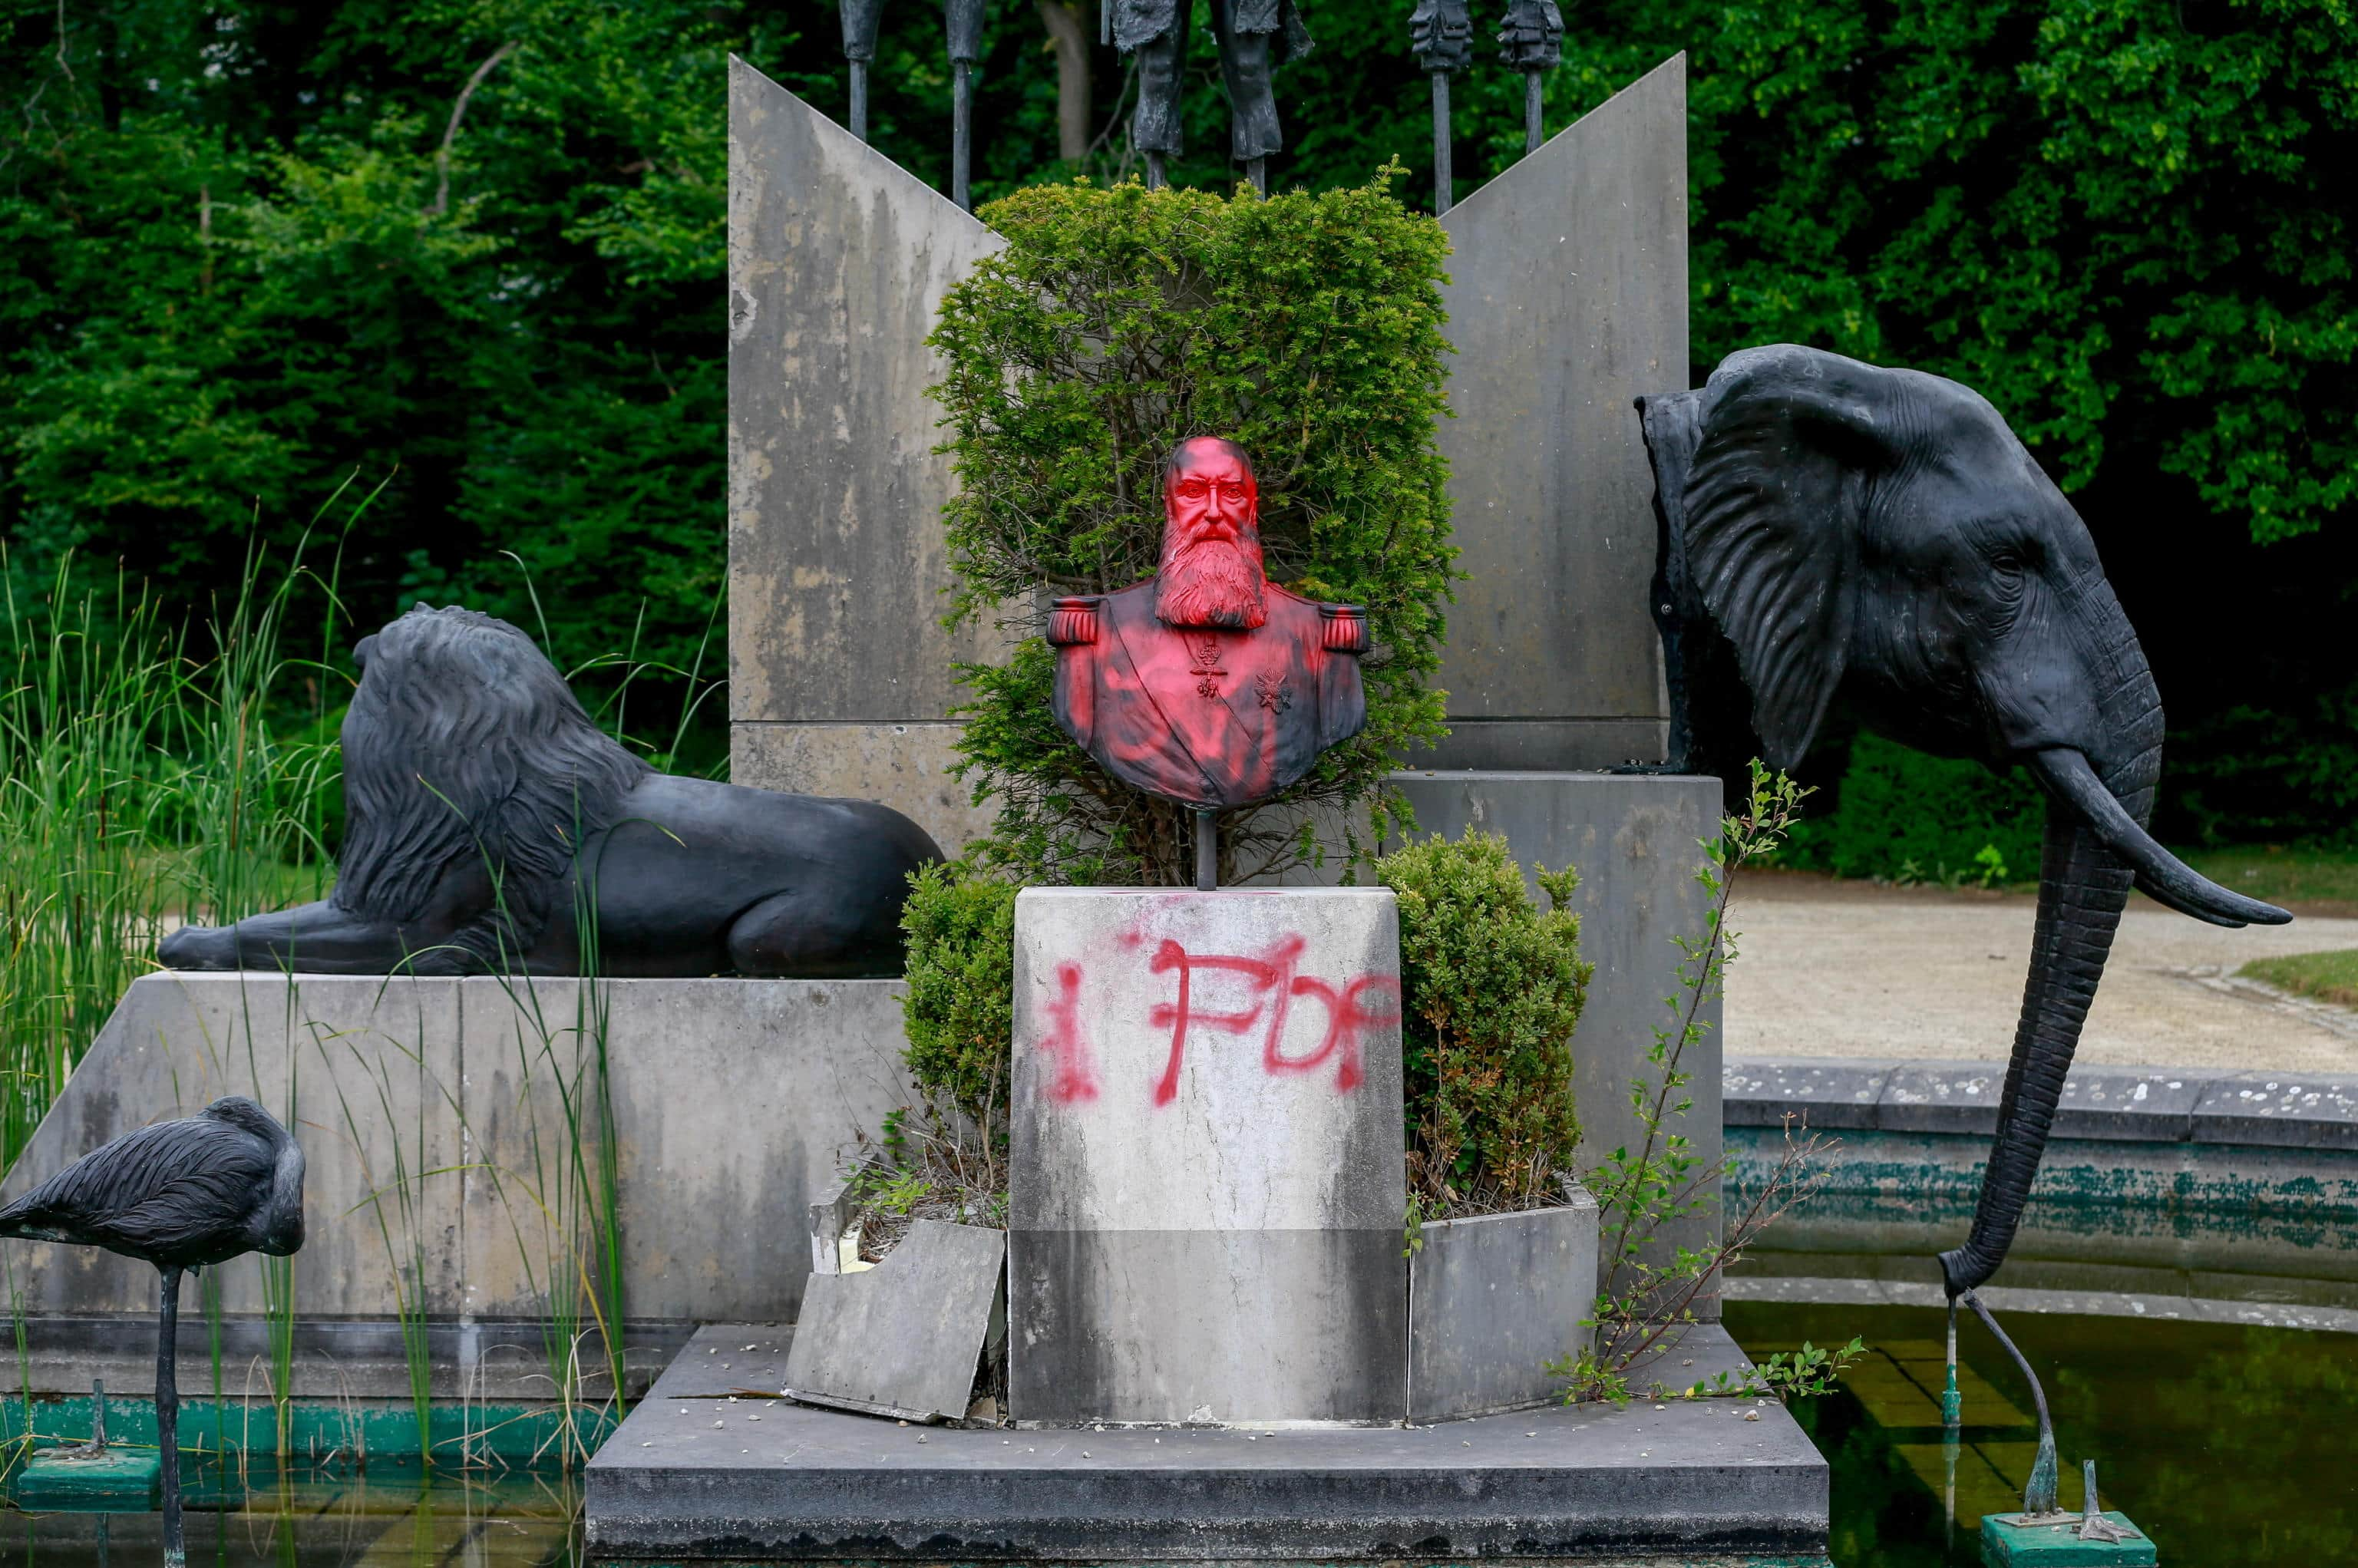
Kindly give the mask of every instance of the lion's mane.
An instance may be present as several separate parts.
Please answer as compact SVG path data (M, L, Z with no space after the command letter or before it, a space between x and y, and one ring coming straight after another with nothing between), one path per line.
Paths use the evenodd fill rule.
M418 606L361 644L362 676L341 730L347 825L332 903L356 914L396 923L417 919L444 873L463 855L489 867L499 892L494 906L468 921L452 943L486 968L511 968L533 944L563 890L580 843L620 819L624 796L653 771L595 726L547 657L515 626L475 611ZM420 960L421 971L469 967L455 961Z

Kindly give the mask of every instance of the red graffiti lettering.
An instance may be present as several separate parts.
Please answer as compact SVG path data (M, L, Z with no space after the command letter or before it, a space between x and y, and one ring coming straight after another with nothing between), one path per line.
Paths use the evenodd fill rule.
M1151 1024L1172 1028L1166 1066L1152 1095L1156 1107L1174 1099L1189 1028L1200 1026L1240 1035L1259 1022L1265 1007L1270 1017L1261 1052L1264 1069L1272 1074L1309 1071L1339 1055L1336 1084L1341 1092L1355 1089L1363 1078L1359 1037L1365 1026L1397 1022L1397 1011L1369 1011L1360 999L1373 992L1398 996L1398 982L1390 977L1369 974L1350 981L1339 993L1326 982L1293 972L1306 944L1298 934L1275 943L1263 957L1225 955L1191 955L1175 941L1163 941L1150 965L1154 973L1176 972L1178 988L1175 1002L1156 1005L1150 1013ZM1304 1056L1287 1056L1282 1043L1293 997L1315 996L1327 1010L1328 1025L1319 1048ZM1239 1013L1200 1011L1195 1006L1195 977L1203 970L1244 976L1254 999L1252 1007Z
M1056 1071L1046 1090L1050 1098L1060 1105L1093 1101L1098 1094L1088 1046L1080 1024L1078 1000L1083 975L1079 966L1067 962L1057 965L1059 997L1044 1007L1052 1027L1041 1046L1056 1060Z
M1373 1013L1361 1005L1360 998L1372 992L1398 998L1399 983L1390 977L1368 973L1348 983L1339 995L1325 982L1305 976L1296 976L1291 983L1292 995L1315 995L1328 1010L1328 1028L1319 1049L1303 1057L1289 1058L1281 1052L1281 1029L1273 1026L1264 1045L1264 1067L1271 1073L1312 1071L1339 1052L1341 1059L1336 1071L1336 1087L1343 1092L1356 1088L1362 1079L1360 1032L1365 1026L1398 1023L1401 1015L1396 1008Z

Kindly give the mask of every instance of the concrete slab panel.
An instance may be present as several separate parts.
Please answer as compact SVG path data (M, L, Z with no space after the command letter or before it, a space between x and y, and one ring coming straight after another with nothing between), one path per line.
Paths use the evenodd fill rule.
M1424 1224L1420 1245L1409 1260L1410 1422L1420 1423L1531 1406L1561 1399L1561 1384L1545 1365L1574 1351L1586 1336L1579 1321L1589 1314L1597 1288L1598 1215L1595 1200L1578 1188L1569 1206Z
M1443 768L1564 770L1661 761L1667 729L1660 645L1648 601L1657 546L1651 477L1632 399L1689 384L1685 56L1669 59L1455 207L1443 222L1453 242L1448 289L1452 418L1439 424L1439 445L1451 462L1455 535L1462 571L1439 676L1453 732L1434 758Z
M1002 243L978 221L741 59L731 59L730 97L730 715L757 769L736 782L879 799L906 813L953 850L966 838L939 775L940 726L956 697L952 664L991 655L995 633L944 632L939 623L950 579L940 513L955 491L948 460L934 452L939 410L925 394L943 368L925 341L946 288ZM796 739L759 731L797 724L826 727L826 734Z
M920 1218L874 1268L850 1274L812 1276L785 1368L785 1392L799 1400L920 1422L960 1418L970 1403L1007 1258L1005 1232Z
M1199 1422L1399 1421L1405 1408L1401 1228L1405 1210L1396 908L1389 890L1024 890L1017 901L1010 1249L1011 1413L1020 1421Z
M293 1260L296 1298L304 1312L336 1316L391 1314L397 1289L435 1314L459 1311L458 1262L461 1246L454 1176L424 1175L412 1222L391 1192L400 1173L448 1172L465 1162L454 1123L441 1114L436 1085L460 1077L458 981L158 972L135 979L0 1188L0 1202L13 1199L90 1151L143 1124L193 1114L222 1094L249 1094L290 1127L307 1152L307 1246ZM92 1249L14 1239L0 1241L28 1314L155 1313L157 1274L149 1265ZM223 1311L241 1314L266 1309L261 1262L247 1257L218 1270ZM367 1200L383 1192L395 1248L389 1251ZM412 1238L424 1255L423 1278L413 1269Z
M133 984L0 1191L13 1197L91 1148L146 1122L191 1113L222 1093L247 1092L283 1115L292 1087L295 1131L307 1151L307 1244L294 1260L297 1313L309 1318L390 1316L397 1282L436 1319L538 1315L566 1224L565 1171L574 1152L572 1096L592 1159L602 1145L591 1065L602 1047L618 1159L625 1308L633 1320L791 1318L810 1267L805 1216L846 1151L900 1101L901 982L713 979L581 981L156 973ZM153 1314L156 1276L146 1266L89 1249L4 1241L32 1313ZM259 1263L236 1260L221 1270L225 1312L259 1314L265 1307Z
M1303 1431L922 1429L803 1406L762 1409L758 1426L703 1405L648 1400L590 1462L586 1486L586 1541L599 1555L857 1561L1469 1561L1484 1558L1613 1558L1658 1553L1823 1553L1829 1513L1827 1465L1781 1405L1720 1400L1549 1408L1421 1428L1325 1428Z
M653 1399L726 1399L754 1391L779 1397L785 1385L785 1367L795 1333L794 1327L773 1324L721 1324L700 1326L663 1371L647 1396Z
M1728 1059L1723 1065L1723 1119L1725 1125L1777 1127L1789 1113L1813 1129L1874 1128L1889 1064L1829 1058L1774 1061Z
M1704 857L1697 842L1717 835L1723 792L1716 778L1680 775L1416 770L1391 774L1415 811L1420 833L1457 838L1469 827L1506 836L1511 852L1526 866L1576 867L1582 878L1573 903L1582 919L1582 956L1596 964L1574 1044L1577 1107L1583 1128L1580 1167L1587 1170L1617 1147L1636 1148L1642 1135L1628 1100L1628 1083L1642 1070L1657 1028L1673 1022L1662 1000L1673 993L1680 954L1671 938L1700 935L1709 909L1704 891L1693 878ZM1693 1106L1681 1129L1707 1165L1717 1161L1722 1116L1721 1008L1714 1000L1699 1015L1708 1029L1682 1062L1693 1074ZM1665 1227L1666 1245L1702 1246L1717 1231L1708 1217ZM1715 1302L1697 1309L1717 1315Z
M2358 1150L2358 1080L2330 1075L2307 1075L2262 1070L2223 1076L2207 1086L2192 1111L2191 1136L2199 1141L2325 1150Z

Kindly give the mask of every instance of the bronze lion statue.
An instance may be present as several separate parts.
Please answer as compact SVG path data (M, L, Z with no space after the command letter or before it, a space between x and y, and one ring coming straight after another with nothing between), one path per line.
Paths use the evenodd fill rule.
M899 975L904 956L899 917L911 871L941 857L930 836L903 815L875 803L784 794L659 773L598 729L535 643L513 625L474 611L417 607L357 645L362 677L341 730L347 826L335 889L327 900L215 928L183 927L164 939L158 957L172 969L272 969L344 974L517 972L556 975L850 978Z

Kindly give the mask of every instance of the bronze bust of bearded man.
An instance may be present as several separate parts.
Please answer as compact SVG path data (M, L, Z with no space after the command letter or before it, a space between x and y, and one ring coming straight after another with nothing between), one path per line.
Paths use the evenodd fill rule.
M1052 609L1048 640L1058 651L1053 708L1060 726L1109 773L1139 790L1195 808L1228 809L1264 800L1303 777L1324 750L1359 732L1367 716L1358 658L1369 643L1363 609L1307 600L1267 580L1260 541L1257 482L1246 453L1228 440L1201 436L1181 443L1164 462L1165 525L1157 576L1114 593L1058 599Z

